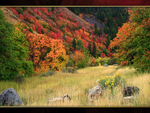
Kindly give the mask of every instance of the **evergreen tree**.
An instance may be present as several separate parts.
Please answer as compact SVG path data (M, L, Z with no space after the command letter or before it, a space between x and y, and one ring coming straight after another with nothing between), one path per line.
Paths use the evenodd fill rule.
M92 54L95 58L96 56L96 46L94 40L93 41L93 52Z
M63 38L66 42L65 34L63 34Z
M97 34L98 36L103 34L103 31L100 27Z
M77 44L78 48L76 49L80 50L83 50L84 45L82 41L83 40L77 40Z
M94 29L97 28L97 24L95 22L94 27Z
M107 43L106 47L108 48L108 47L110 43L111 38L108 34L107 36L107 42L105 43Z
M100 19L103 23L105 19L105 15L103 11L100 16Z
M90 54L92 55L91 44L89 41L88 49Z
M52 7L51 9L52 13L54 11L54 7Z
M75 37L72 42L72 46L74 49L75 51L76 49L76 42Z
M88 8L87 9L86 7L85 12L87 15L89 11L88 12Z

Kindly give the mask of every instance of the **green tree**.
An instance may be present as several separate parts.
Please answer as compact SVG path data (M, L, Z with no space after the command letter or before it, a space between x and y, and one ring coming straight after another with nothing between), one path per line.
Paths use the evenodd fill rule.
M95 58L96 56L96 46L94 40L93 41L93 50L92 54Z
M75 37L72 42L72 46L74 49L75 51L76 49L76 42Z
M54 7L52 7L51 9L52 13L54 11Z
M83 40L77 40L77 44L78 48L76 49L80 50L83 50L84 45L82 41Z
M105 13L103 11L100 16L100 19L103 23L105 19Z
M106 47L108 48L108 47L110 43L111 38L108 34L107 36L107 42L105 43L107 43Z
M110 47L112 48L116 47L117 48L116 52L118 53L114 54L119 61L120 61L122 65L124 62L128 62L129 64L138 70L142 72L150 72L150 47L149 43L150 39L150 33L149 35L150 27L150 8L146 8L142 7L144 8L132 8L132 9L129 14L130 14L129 19L130 21L124 24L123 24L122 28L120 28L115 39L111 42Z
M20 30L16 30L14 26L11 24L5 21L5 18L2 11L0 9L0 69L1 67L0 74L0 79L3 80L13 80L19 73L23 73L26 75L24 76L29 76L34 72L33 67L33 63L30 61L26 60L26 59L28 56L29 49L28 48L28 44L25 38L25 36Z
M65 34L63 34L63 38L66 42Z
M98 36L103 34L103 31L100 27L97 34Z
M91 54L92 56L91 44L89 41L88 48L89 54Z

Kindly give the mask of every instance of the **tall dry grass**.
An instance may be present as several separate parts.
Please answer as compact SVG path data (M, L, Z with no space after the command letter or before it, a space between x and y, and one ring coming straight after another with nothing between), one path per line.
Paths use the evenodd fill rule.
M28 78L25 79L25 82L21 83L21 84L13 82L3 81L0 82L0 92L8 88L14 88L24 103L24 106L76 106L118 106L149 106L150 104L150 87L149 89L150 83L150 75L145 73L146 74L136 74L134 69L132 67L131 69L127 67L123 68L117 69L118 68L113 66L105 67L100 66L96 67L88 67L84 69L80 69L76 71L78 72L73 74L67 73L61 73L63 72L55 73L54 75L46 77L39 77L39 76ZM102 96L97 99L92 103L88 101L88 90L99 84L95 81L102 76L108 76L108 75L112 76L119 71L122 75L126 76L127 82L126 86L135 86L139 87L140 91L139 97L132 101L126 102L123 101L122 91L122 87L115 87L114 90L114 94L112 97L110 90L106 89L108 90L103 91L103 96ZM64 102L47 103L47 100L52 99L50 98L62 96L67 93L71 98L70 102L67 101L63 103Z

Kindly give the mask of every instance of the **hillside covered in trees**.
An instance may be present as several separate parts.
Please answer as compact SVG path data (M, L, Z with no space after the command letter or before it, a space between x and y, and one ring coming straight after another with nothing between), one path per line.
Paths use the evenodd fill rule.
M0 46L1 50L0 63L1 72L0 70L0 79L5 80L9 79L10 80L21 74L27 77L33 75L31 76L35 76L42 72L46 72L49 70L61 71L65 66L83 68L87 66L97 66L105 64L103 63L112 64L116 63L115 57L117 59L118 63L122 65L134 64L136 68L144 70L149 70L149 63L144 64L147 60L145 59L149 58L148 38L149 34L149 8L133 8L132 11L129 7L129 20L128 17L128 8L91 8L93 7L85 8L70 8L58 7L49 7L45 8L41 7L8 7L6 8L1 8L0 13L0 24L1 22L0 33L1 38L0 41L1 45ZM104 24L104 31L95 24L91 24L85 21L82 15L86 16L91 15L100 22ZM144 59L139 63L140 57ZM143 40L146 46L142 46ZM139 46L138 40L142 40L141 41ZM133 43L136 46L132 46ZM131 38L136 40L131 40ZM139 52L142 51L142 54Z
M100 29L103 29L100 33L96 28L95 30L95 34L100 35L103 31L106 35L107 33L107 46L106 44L107 48L110 43L110 39L111 41L115 36L116 38L116 35L118 31L118 27L121 27L123 24L124 23L128 21L129 14L128 13L128 8L124 7L77 7L79 8L75 7L70 7L68 8L76 14L79 15L84 15L83 18L86 16L88 16L92 17L104 25L104 29L103 28ZM95 26L97 27L96 24Z

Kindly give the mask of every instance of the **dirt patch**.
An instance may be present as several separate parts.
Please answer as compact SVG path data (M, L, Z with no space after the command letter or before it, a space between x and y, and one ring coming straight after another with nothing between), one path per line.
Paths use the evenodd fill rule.
M104 25L101 23L97 21L97 20L90 16L91 17L88 17L84 15L83 14L84 20L85 20L91 24L95 24L96 23L98 28L100 28L104 30Z
M6 18L6 21L11 23L14 24L18 23L19 22L19 18L11 11L9 9L2 7L4 8L0 8L3 12Z

